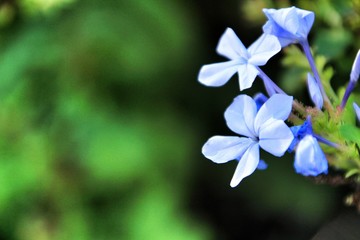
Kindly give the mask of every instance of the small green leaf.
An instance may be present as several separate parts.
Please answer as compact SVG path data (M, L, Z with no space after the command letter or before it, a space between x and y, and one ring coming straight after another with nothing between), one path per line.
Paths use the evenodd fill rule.
M347 173L346 171L345 178L348 178L356 174L360 173L360 170L358 169L353 169L349 170Z

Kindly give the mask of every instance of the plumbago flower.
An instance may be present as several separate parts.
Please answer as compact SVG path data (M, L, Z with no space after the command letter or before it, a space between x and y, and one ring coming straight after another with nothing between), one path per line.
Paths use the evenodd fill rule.
M231 28L227 28L225 32L220 39L216 51L221 55L231 60L225 62L205 65L201 68L198 79L201 83L207 86L217 87L223 85L237 72L239 77L240 91L251 87L257 75L262 74L262 72L259 67L265 65L269 59L281 50L280 44L276 37L266 34L264 34L247 49ZM265 84L270 85L271 90L273 88L272 83L266 82ZM268 80L267 77L264 81Z
M204 145L202 149L204 156L216 163L224 163L233 160L238 159L239 161L233 177L230 184L233 187L237 186L243 179L253 173L259 164L259 151L260 147L266 151L278 157L282 156L291 144L294 137L290 129L284 122L288 117L291 111L293 98L289 96L280 94L273 94L260 108L258 112L256 103L252 98L246 95L240 95L234 99L233 103L229 106L225 112L225 116L226 122L229 128L236 133L246 137L228 136L215 136L209 139Z
M303 125L291 127L291 129L294 135L294 139L290 146L288 150L290 152L296 148L295 157L294 167L297 173L299 173L305 176L316 176L320 174L328 172L328 162L323 151L322 151L320 146L313 132L311 121L311 117L308 117Z
M280 42L282 47L284 47L290 44L300 42L307 41L307 37L312 26L314 22L315 17L314 13L310 11L304 10L294 7L290 7L277 10L275 9L262 9L268 20L263 27L264 33L271 34L277 36Z
M268 19L263 28L263 35L246 49L233 31L228 28L222 36L217 47L217 52L230 60L225 62L205 65L201 68L198 79L203 85L215 87L224 85L237 72L239 76L240 90L250 88L258 75L263 81L268 95L258 94L253 99L246 95L239 95L225 111L226 123L231 130L242 136L213 136L203 145L202 152L205 157L216 163L223 163L233 160L239 161L230 184L234 188L245 178L250 175L257 169L265 169L267 165L260 157L260 148L277 157L283 156L286 151L295 153L294 168L297 173L331 184L348 183L352 186L360 186L360 127L355 124L360 122L360 108L356 103L360 103L360 95L352 95L352 106L346 106L347 101L355 88L360 74L360 49L357 54L350 73L350 81L344 93L343 88L336 90L332 89L330 82L332 74L323 70L322 75L328 78L322 82L308 43L308 34L314 22L315 16L313 12L293 7L281 9L262 9ZM310 97L315 106L307 106L287 95L260 69L269 59L289 44L297 44L301 46L313 73L307 73L307 84ZM350 197L349 205L356 205L360 213L360 191L358 187ZM289 128L286 124L285 120L294 126ZM355 115L359 121L354 121Z
M299 43L303 49L306 56L309 62L309 64L314 74L315 79L324 100L329 107L330 102L326 94L321 81L320 76L317 69L311 52L309 43L307 38L310 30L314 22L315 16L313 12L293 7L288 8L278 9L262 9L268 20L263 27L264 33L273 35L277 37L282 47L286 47L287 45L292 44Z

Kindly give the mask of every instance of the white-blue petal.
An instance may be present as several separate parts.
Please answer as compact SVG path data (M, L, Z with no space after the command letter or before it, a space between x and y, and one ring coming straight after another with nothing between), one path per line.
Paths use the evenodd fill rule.
M254 65L259 66L265 65L267 61L281 50L281 46L279 41L275 36L267 34L262 34L248 49L249 55L250 53L249 63Z
M254 65L250 64L242 64L244 65L240 65L238 69L239 81L240 89L241 91L245 89L247 89L251 87L255 79L259 72Z
M205 65L201 67L198 77L199 82L207 86L216 87L224 85L238 70L239 64L239 62L235 61L226 61L228 62L217 63Z
M241 41L237 36L234 31L230 28L227 28L223 35L222 35L220 39L216 51L217 49L218 55L219 54L233 60L238 58L240 57L246 59L248 58L248 54L247 50Z
M293 42L293 35L288 32L282 28L276 23L272 20L268 20L264 25L263 28L263 32L267 34L271 34L277 37L281 45L281 47L285 47Z
M351 72L350 77L350 81L357 82L359 77L360 71L360 50L359 50L354 61L354 63L353 63Z
M273 20L276 23L282 28L293 35L295 35L298 29L299 25L298 19L297 19L296 15L296 11L295 7L288 7L290 8L274 9L265 9L263 10L265 14L269 19L269 20Z
M307 78L308 88L310 96L313 102L317 108L321 110L323 106L323 98L320 89L313 76L309 73L308 72Z
M281 26L289 32L294 35L297 33L300 25L299 22L299 20L296 9L295 7L289 7L291 8L286 8L278 10L279 12L278 14L274 14L273 17L274 20Z
M202 149L202 152L205 157L211 160L216 163L224 163L236 159L240 158L249 147L254 141L248 138L231 136L213 136L205 143Z
M318 143L316 139L311 135L306 135L299 143L296 150L295 157L294 167L297 173L301 174L305 176L316 176L323 173L327 173L328 169L328 163L325 156Z
M358 121L360 121L360 109L358 105L354 102L353 105L355 111Z
M280 120L286 120L291 112L292 108L293 97L283 94L273 94L269 99L269 100L264 103L258 112L255 118L254 127L255 132L259 134L259 129L261 126L263 124L268 120L272 118Z
M242 180L244 178L252 174L256 169L258 165L259 161L259 148L258 144L254 143L256 144L251 145L239 161L232 179L230 185L232 187L236 187Z
M292 142L294 138L293 134L289 127L281 120L274 119L270 119L260 127L259 134L259 144L261 148L275 156L279 157L283 155L287 150Z
M263 27L264 32L267 33L272 34L278 37L280 42L283 47L291 43L294 43L306 39L311 28L313 24L315 16L313 12L304 10L294 7L277 9L263 9L263 11L269 20Z
M254 121L257 111L257 107L255 101L250 97L246 95L240 95L235 98L230 106L226 110L224 114L226 122L229 128L234 132L240 135L247 136L247 137L256 138L257 136L255 133L253 125Z
M301 20L297 35L302 37L305 38L307 37L310 30L313 24L315 19L315 15L313 12L297 8L296 9L297 14Z

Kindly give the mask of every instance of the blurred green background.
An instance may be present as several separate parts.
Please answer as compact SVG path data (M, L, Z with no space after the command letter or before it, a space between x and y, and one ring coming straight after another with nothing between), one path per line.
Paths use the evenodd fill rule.
M296 6L316 11L316 22L311 34L311 41L317 53L326 57L328 66L332 66L339 86L347 81L353 58L359 48L359 1L302 1L230 0L226 1L106 0L7 0L0 3L0 239L39 240L140 239L307 239L342 209L345 189L316 185L307 179L294 173L290 154L280 159L262 155L269 165L268 170L256 172L233 190L229 185L236 163L216 165L202 156L200 150L206 139L216 134L231 135L223 119L223 111L239 92L237 80L233 80L221 88L207 88L197 83L197 74L201 65L224 60L215 53L216 43L226 27L232 27L247 46L260 35L264 18L261 8ZM287 52L282 52L263 69L289 92L300 98L307 97L303 81L304 69L298 66L291 69L291 54L281 63ZM251 95L263 88L258 82L255 88L244 92Z

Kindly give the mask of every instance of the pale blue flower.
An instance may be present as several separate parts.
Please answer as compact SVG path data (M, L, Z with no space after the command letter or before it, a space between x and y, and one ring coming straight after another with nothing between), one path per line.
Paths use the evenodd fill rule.
M294 167L296 172L305 176L316 176L323 173L327 173L328 169L328 162L318 142L317 138L318 136L313 133L310 116L309 116L302 126L296 126L291 128L294 135L294 139L289 148L289 151L293 151L295 148L295 156ZM323 138L320 139L325 141Z
M289 96L281 94L275 94L267 100L258 111L254 100L250 97L246 95L240 95L234 99L233 103L227 108L224 115L229 128L236 133L246 137L228 136L215 136L210 138L204 145L202 149L204 156L216 163L224 163L234 159L239 161L233 177L230 184L233 188L240 183L242 179L252 174L259 165L259 153L260 147L266 151L278 157L282 156L291 143L294 137L290 129L284 122L288 117L291 111L293 98Z
M275 35L279 40L282 47L286 46L293 43L297 43L306 40L309 32L313 24L315 17L314 13L310 11L304 10L294 7L288 7L290 8L274 9L262 9L268 20L263 27L264 33Z
M296 150L295 156L295 160L294 165L296 172L305 176L316 176L320 174L327 173L328 169L328 163L324 153L320 147L316 138L311 135L306 135L299 143Z
M223 85L237 72L239 77L240 91L251 87L254 80L259 73L259 69L258 66L263 66L273 56L281 50L280 44L276 37L264 33L259 39L257 39L247 50L241 41L236 35L232 29L227 28L225 32L221 37L217 47L217 53L231 60L225 62L205 65L201 68L197 79L203 84L207 86L217 87Z
M323 98L320 89L319 85L316 82L313 76L309 73L308 72L308 76L307 80L309 93L312 100L317 108L321 110L323 106Z

